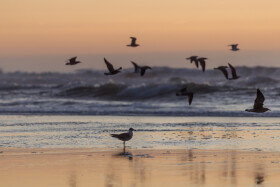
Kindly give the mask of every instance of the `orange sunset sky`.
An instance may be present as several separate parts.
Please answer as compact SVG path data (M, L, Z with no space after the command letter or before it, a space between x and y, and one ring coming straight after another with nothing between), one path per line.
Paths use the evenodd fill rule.
M0 34L0 67L5 71L13 71L17 70L28 71L71 71L82 68L106 69L102 57L108 58L115 66L121 65L125 68L131 67L130 60L143 64L154 66L186 67L193 68L191 64L184 59L191 55L195 55L208 57L207 67L210 68L230 62L235 65L244 65L253 66L257 65L268 66L279 66L280 51L280 1L274 0L237 0L233 1L225 0L121 0L50 0L46 1L34 0L10 0L0 2L0 21L1 25ZM73 67L65 67L65 60L76 55L83 63ZM130 41L129 36L136 36L141 47L133 48L125 47ZM239 43L240 51L232 53L227 45L234 43Z

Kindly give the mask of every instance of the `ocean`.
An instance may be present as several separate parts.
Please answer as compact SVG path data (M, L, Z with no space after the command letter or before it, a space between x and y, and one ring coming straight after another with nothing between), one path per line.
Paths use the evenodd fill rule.
M139 74L135 74L132 69L123 70L123 72L114 76L105 76L103 71L97 70L80 70L70 73L29 73L23 72L1 73L0 94L0 114L47 114L58 115L62 114L67 115L119 115L164 116L209 116L248 117L253 116L280 117L280 109L278 100L280 92L280 68L256 67L237 67L237 73L242 77L236 80L226 80L221 72L216 70L206 70L205 74L201 70L193 69L179 69L164 67L155 67L152 71L148 71L144 77L140 77ZM272 110L262 114L257 114L245 112L245 109L252 108L256 95L257 87L261 90L266 98L264 105ZM175 93L185 86L194 93L193 103L190 107L186 97L177 97Z
M0 73L0 147L48 148L81 147L121 148L123 143L111 137L109 133L121 133L132 127L137 130L133 139L126 144L135 148L149 148L153 149L164 148L211 149L230 149L253 150L280 151L278 144L279 140L280 109L278 99L280 91L280 68L252 67L237 67L237 71L241 78L237 80L226 80L220 71L208 70L204 73L194 69L178 69L163 67L155 67L142 78L131 69L125 70L120 74L113 76L104 76L103 71L93 70L80 70L70 73L28 73L24 72ZM257 87L261 90L266 98L264 106L272 110L262 114L245 112L245 109L252 107L255 99ZM193 104L189 105L186 97L177 97L175 93L185 86L194 93Z

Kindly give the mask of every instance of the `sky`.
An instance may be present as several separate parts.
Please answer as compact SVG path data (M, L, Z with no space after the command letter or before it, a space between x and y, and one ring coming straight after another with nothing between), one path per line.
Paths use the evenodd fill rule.
M237 0L233 1L227 0L120 0L50 0L46 1L36 0L10 0L0 2L0 68L6 71L71 71L82 68L99 69L106 69L103 59L105 57L116 66L127 68L131 67L130 60L135 61L141 64L153 66L185 67L192 68L192 64L186 62L185 58L192 55L208 57L207 67L210 68L230 62L235 65L260 66L279 66L278 58L280 57L280 23L280 1L274 0ZM72 56L77 56L83 62L73 67L65 67L65 61ZM129 36L135 36L140 46L136 48L130 48L126 46L130 41ZM228 44L238 43L241 50L237 52L229 51Z

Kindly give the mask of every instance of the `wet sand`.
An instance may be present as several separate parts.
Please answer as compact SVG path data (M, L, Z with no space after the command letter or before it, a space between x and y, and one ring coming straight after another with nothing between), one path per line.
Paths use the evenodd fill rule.
M280 166L280 152L225 150L176 149L160 149L156 150L127 148L128 153L124 156L120 149L103 149L99 148L73 149L52 149L48 148L40 149L10 148L1 148L0 152L0 186L11 187L27 187L34 186L47 187L52 186L67 187L100 186L181 186L253 186L257 185L270 186L279 186Z

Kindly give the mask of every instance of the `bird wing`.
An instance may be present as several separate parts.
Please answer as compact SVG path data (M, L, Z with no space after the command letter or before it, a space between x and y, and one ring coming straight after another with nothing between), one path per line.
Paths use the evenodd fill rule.
M134 66L134 72L137 73L139 72L139 68L140 68L135 62L131 61L131 62Z
M112 137L117 138L123 141L130 137L129 133L122 133L120 134L111 134Z
M228 64L230 68L232 73L232 77L237 77L236 69L229 63Z
M136 38L134 37L130 37L131 39L131 45L135 45L136 43Z
M228 78L228 73L226 69L224 68L218 68L224 75L227 80Z
M147 69L152 69L152 68L148 66L143 66L145 67L141 67L141 75L142 77L145 73Z
M110 63L104 58L104 60L108 69L110 72L114 71L114 68L112 64Z
M70 64L71 63L75 63L76 62L76 58L78 57L73 57L69 59Z
M202 68L203 72L205 71L205 65L206 67L205 60L204 59L200 59L199 61Z
M194 61L197 68L199 68L199 63L197 59Z
M193 93L189 93L188 96L189 105L191 105L193 98L194 93L193 95Z
M252 108L257 109L264 107L263 106L263 104L265 100L265 98L261 91L258 89L257 90L257 96L254 103L254 107Z

